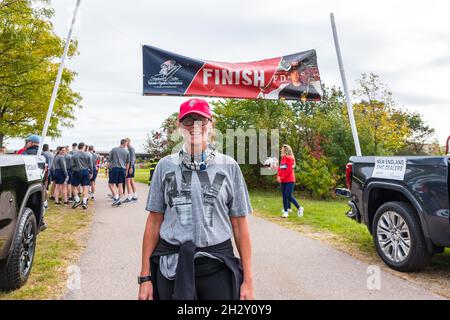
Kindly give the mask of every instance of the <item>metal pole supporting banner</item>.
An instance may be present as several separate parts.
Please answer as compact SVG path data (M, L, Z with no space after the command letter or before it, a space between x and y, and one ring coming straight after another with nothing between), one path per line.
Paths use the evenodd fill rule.
M46 137L50 121L59 88L64 68L64 65L70 45L71 38L73 29L76 19L77 14L81 1L82 0L77 0L77 1L71 25L68 36L66 40L64 51L59 68L56 80L52 94L50 103L41 137L41 140L38 151L38 157L42 154L43 145Z
M350 123L356 151L357 156L362 156L359 140L356 124L353 111L353 107L350 96L347 83L344 67L342 59L340 47L333 12L330 15L333 34L339 66L343 85L349 117Z

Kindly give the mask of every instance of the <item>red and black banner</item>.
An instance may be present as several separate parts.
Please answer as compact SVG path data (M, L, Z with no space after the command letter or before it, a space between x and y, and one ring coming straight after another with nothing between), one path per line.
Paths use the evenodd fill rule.
M179 55L150 46L143 46L143 95L199 96L256 99L279 99L309 101L320 101L322 96L320 76L317 64L317 58L315 50L311 50L290 55L253 62L241 63L233 63L206 61L197 60Z

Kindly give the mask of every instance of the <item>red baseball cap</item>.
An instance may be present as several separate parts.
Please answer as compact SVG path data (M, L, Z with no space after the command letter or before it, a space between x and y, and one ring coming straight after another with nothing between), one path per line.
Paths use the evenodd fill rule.
M208 102L202 99L191 99L181 104L178 119L179 120L183 119L186 116L190 114L197 114L206 118L211 119L212 117L212 113L209 105Z

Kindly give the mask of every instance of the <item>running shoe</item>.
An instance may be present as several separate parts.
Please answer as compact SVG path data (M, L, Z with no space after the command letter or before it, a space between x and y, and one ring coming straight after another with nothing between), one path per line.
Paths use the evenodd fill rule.
M303 217L304 212L304 208L302 207L301 206L298 210L298 217Z
M120 199L116 200L115 200L112 205L114 207L119 207L122 203Z
M74 202L72 206L73 209L75 209L83 203L80 201L76 202Z

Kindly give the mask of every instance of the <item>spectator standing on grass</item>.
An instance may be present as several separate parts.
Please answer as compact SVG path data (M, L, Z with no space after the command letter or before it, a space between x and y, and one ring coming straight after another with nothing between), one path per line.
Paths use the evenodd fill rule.
M18 153L18 154L27 155L37 155L39 147L40 141L40 136L32 134L33 135L29 135L26 139L26 144L24 150L22 149L24 151L18 151L22 153Z
M74 209L81 205L82 205L83 209L87 209L87 205L89 194L90 179L92 178L93 170L93 164L91 156L85 151L85 145L83 142L78 144L78 150L72 157L72 190L74 201L72 208ZM82 200L81 202L78 193L78 187L82 186Z
M126 185L128 193L127 197L124 201L124 203L129 203L138 201L138 197L136 188L134 180L135 174L136 153L134 147L132 147L130 138L126 138L127 142L127 148L129 152L130 156L130 164L127 172L126 179Z
M283 200L282 218L288 218L292 202L298 211L297 213L299 217L302 217L304 209L299 204L295 198L293 194L295 185L295 176L294 169L296 162L293 153L292 148L288 145L285 144L281 149L281 153L282 157L279 163L278 168L277 180L281 184L281 188Z
M124 186L126 178L126 174L129 168L130 160L130 153L127 148L127 140L123 138L120 142L120 146L112 149L109 154L108 161L109 175L109 179L108 184L113 198L113 202L112 206L117 207L123 204L121 200L124 194Z

